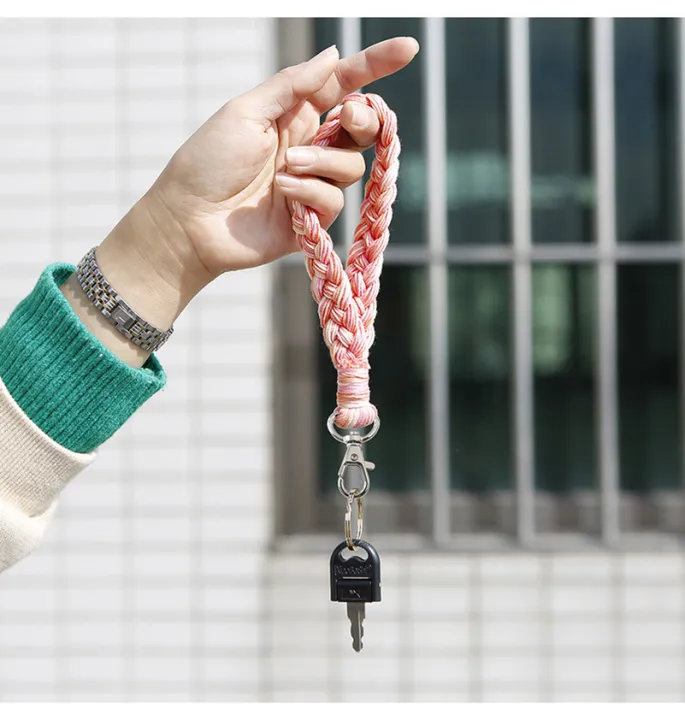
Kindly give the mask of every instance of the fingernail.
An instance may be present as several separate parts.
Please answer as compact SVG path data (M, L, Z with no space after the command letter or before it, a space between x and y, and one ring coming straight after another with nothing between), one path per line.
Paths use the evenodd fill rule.
M276 183L281 187L285 189L293 189L297 187L301 184L301 179L282 173L278 173L275 177Z
M320 58L331 55L337 52L337 45L334 44L329 47L321 52L316 56L316 58Z
M350 103L351 109L351 123L358 127L363 127L365 124L364 112L361 106L357 103Z
M296 167L307 167L313 164L316 158L316 154L311 148L305 147L294 147L287 150L286 157L286 161L288 165Z
M420 46L418 41L414 37L408 36L407 35L406 39L411 40L413 43L415 47L415 52L416 54L420 50Z

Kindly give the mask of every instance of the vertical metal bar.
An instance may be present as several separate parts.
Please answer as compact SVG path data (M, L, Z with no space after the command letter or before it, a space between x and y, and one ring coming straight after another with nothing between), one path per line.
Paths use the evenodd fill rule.
M616 259L615 172L614 71L613 23L611 18L592 19L594 140L594 159L596 182L596 229L599 257L597 272L597 321L598 383L597 402L599 471L601 495L601 532L603 541L609 546L614 546L619 538L619 464L618 453L616 335Z
M445 254L447 242L446 175L445 23L443 18L429 18L424 20L424 61L423 65L425 146L426 150L427 214L428 243L431 257L428 269L429 277L430 354L429 373L429 439L431 474L433 540L438 547L447 545L451 535L449 461L449 373L448 320L448 274Z
M685 18L674 19L676 36L677 100L676 119L678 151L678 161L677 166L678 176L679 229L681 241L685 247L685 107ZM681 295L680 306L680 373L681 471L681 482L685 484L685 262L681 263L680 284Z
M361 204L363 197L363 187L361 181L344 190L345 203L341 218L343 235L342 242L345 254L349 249L353 240L355 230L359 221ZM340 19L340 54L344 57L349 57L359 52L362 48L362 19L358 17L346 17Z
M318 401L318 381L316 365L316 354L321 332L311 313L315 311L308 285L292 266L280 265L274 273L275 290L272 302L274 333L274 366L275 380L273 387L275 425L272 429L274 444L274 468L277 478L273 500L277 511L274 516L274 536L314 530L320 499L313 480L318 475L318 432L327 432L320 427L317 413ZM276 21L277 54L273 57L273 65L279 67L291 66L304 61L314 53L314 20L307 18L281 18ZM294 256L297 266L302 269L302 257Z
M529 27L527 18L511 18L508 22L509 113L512 215L511 221L514 255L513 280L513 357L514 365L513 410L515 441L515 471L517 502L516 507L516 533L520 546L529 546L535 534L535 519L533 385L532 343L533 339L531 250L532 242L531 214L530 127L530 92Z
M345 17L340 19L340 51L341 55L346 56L353 55L361 50L362 40L362 19L358 17Z

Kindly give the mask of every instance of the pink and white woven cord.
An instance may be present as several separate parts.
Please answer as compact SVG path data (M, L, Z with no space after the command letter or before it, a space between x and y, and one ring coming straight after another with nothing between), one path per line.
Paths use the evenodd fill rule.
M381 128L375 148L376 152L360 213L360 219L349 252L345 271L328 233L321 227L318 215L311 209L299 203L294 204L293 225L312 285L312 294L318 305L319 318L325 341L338 374L337 401L335 424L342 428L361 428L374 422L378 415L376 407L370 403L369 372L369 351L375 337L374 325L384 252L388 242L393 203L397 193L396 184L399 167L400 144L398 139L396 115L378 95L354 93L345 97L341 104L331 110L313 140L313 145L326 146L334 143L340 130L340 116L344 103L354 101L366 104L378 113Z

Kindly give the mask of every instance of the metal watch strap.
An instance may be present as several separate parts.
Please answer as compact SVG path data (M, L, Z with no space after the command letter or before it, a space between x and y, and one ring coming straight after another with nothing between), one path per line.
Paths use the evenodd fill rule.
M146 351L155 352L166 342L173 332L173 326L162 332L145 321L131 309L104 277L96 261L96 246L83 257L77 267L77 277L81 286L85 293L112 325L131 341Z

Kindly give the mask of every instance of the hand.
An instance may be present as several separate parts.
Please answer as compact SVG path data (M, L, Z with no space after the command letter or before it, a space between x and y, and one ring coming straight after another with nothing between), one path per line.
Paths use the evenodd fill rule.
M97 258L103 273L132 308L161 330L170 326L194 296L224 272L261 265L298 250L291 220L292 202L297 200L319 212L323 227L329 227L343 207L343 188L361 179L365 170L362 151L375 143L379 128L378 119L370 108L358 103L347 103L341 115L342 132L337 147L320 148L309 145L319 127L321 115L339 103L349 93L405 67L418 51L418 44L413 38L395 38L376 44L350 58L340 59L334 46L306 63L281 71L257 87L225 104L182 145L154 184L97 249ZM133 364L142 364L147 356L136 348L122 349L115 330L102 326L100 337Z
M398 70L410 62L418 50L418 43L411 38L396 38L379 43L350 58L341 60L334 46L306 63L281 71L256 88L228 102L179 149L144 199L160 224L167 227L166 240L187 269L210 281L226 271L261 265L298 249L291 223L292 200L298 200L318 211L325 227L329 227L343 207L343 188L359 180L364 172L363 150L374 144L379 129L378 120L369 107L356 103L345 106L340 122L346 132L336 148L307 147L319 127L321 115L341 101L350 92Z

